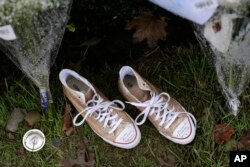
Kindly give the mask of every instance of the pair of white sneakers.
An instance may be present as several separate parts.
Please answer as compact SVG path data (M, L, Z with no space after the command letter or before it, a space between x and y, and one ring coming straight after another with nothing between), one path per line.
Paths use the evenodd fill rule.
M194 139L196 130L196 120L192 114L188 112L174 99L169 96L169 94L161 91L138 74L135 70L128 66L124 66L120 69L118 85L121 93L128 101L126 102L138 108L141 112L134 121L124 110L125 106L122 101L118 100L109 101L98 89L85 78L73 71L68 69L64 69L60 72L59 77L62 84L64 93L79 113L74 118L72 123L76 126L80 126L86 121L95 133L108 143L117 147L128 149L133 148L139 144L141 137L140 131L137 125L141 125L146 121L147 117L160 133L166 138L178 144L188 144Z

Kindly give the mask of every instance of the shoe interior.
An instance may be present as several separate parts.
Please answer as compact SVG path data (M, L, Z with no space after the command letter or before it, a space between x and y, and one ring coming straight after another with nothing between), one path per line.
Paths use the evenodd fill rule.
M136 82L136 77L131 75L126 75L124 78L124 83L127 89L130 89L131 88L137 84L138 86L137 80Z
M89 86L87 85L83 82L77 79L72 76L69 76L66 81L67 85L72 89L76 91L77 91L81 92L85 94L89 89Z
M143 102L147 100L148 100L149 96L149 92L141 89L139 87L136 77L131 75L127 75L125 76L123 81L125 86L134 97L140 101Z

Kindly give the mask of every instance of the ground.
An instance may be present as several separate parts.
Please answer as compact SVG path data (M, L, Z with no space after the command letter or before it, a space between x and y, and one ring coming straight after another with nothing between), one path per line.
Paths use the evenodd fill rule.
M238 149L237 144L243 132L250 128L248 108L250 104L248 88L241 97L242 107L237 117L230 115L225 106L225 101L220 86L217 81L211 57L205 55L193 36L191 26L188 22L177 17L170 15L167 40L160 43L158 49L150 49L144 44L132 44L132 32L125 31L121 25L116 29L111 29L103 35L88 37L94 44L90 46L78 46L86 41L85 37L78 38L82 32L71 32L67 30L54 65L51 69L50 80L50 86L54 101L47 110L41 110L38 90L34 85L3 53L1 54L0 103L0 166L6 167L15 166L21 167L26 166L49 167L62 166L62 161L68 157L76 158L79 150L79 142L84 142L89 151L95 158L95 165L99 167L128 166L134 167L183 166L197 167L204 166L229 166L229 151ZM61 68L70 68L75 70L93 83L106 95L111 99L119 99L124 100L117 88L118 74L119 70L122 65L129 65L133 67L143 76L158 87L167 92L176 99L190 112L197 118L197 133L193 142L184 146L173 143L161 136L149 121L139 127L142 134L142 140L136 148L129 150L116 148L106 143L91 131L87 123L80 127L75 127L72 136L66 136L62 129L64 112L66 103L58 77ZM18 107L25 108L28 112L39 111L42 115L40 121L31 127L27 125L25 121L19 124L18 131L9 136L9 132L5 131L6 123L13 109ZM43 149L34 153L23 150L22 143L23 134L30 128L36 128L42 130L46 137L46 143ZM220 144L215 143L214 126L218 124L225 124L233 127L234 133L230 139ZM134 119L138 114L138 110L126 104L126 110Z

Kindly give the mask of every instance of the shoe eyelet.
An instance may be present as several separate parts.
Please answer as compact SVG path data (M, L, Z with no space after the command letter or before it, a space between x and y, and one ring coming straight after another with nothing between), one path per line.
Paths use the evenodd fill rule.
M141 84L145 87L148 87L146 83Z

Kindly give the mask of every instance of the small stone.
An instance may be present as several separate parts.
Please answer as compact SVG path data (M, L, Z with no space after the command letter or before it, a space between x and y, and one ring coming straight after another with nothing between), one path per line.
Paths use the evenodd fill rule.
M18 124L23 121L26 111L25 109L19 108L15 108L12 112L10 117L7 122L6 126L6 130L12 132L16 132L18 128Z

